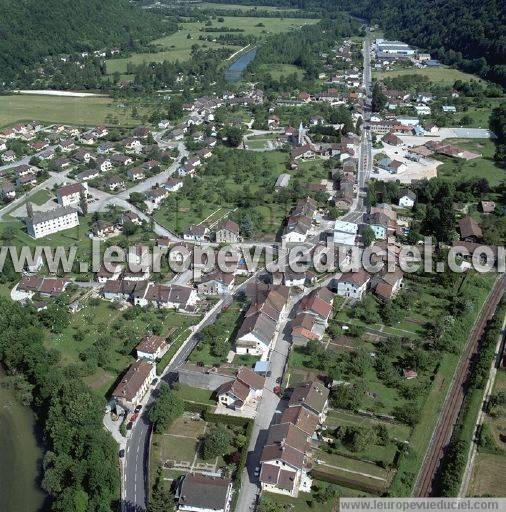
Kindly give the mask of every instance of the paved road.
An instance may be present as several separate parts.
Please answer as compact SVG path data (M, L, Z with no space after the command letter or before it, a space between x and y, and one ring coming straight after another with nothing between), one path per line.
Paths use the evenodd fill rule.
M254 509L260 490L258 478L254 476L254 470L259 464L260 455L267 435L268 427L275 421L276 412L281 407L280 400L273 392L277 379L283 377L290 348L290 321L296 305L301 298L311 290L291 298L288 307L288 312L280 325L277 338L269 355L271 375L267 378L263 396L255 421L250 442L248 460L244 472L236 510L240 512L248 512ZM125 458L123 503L125 511L144 510L146 503L150 426L148 421L143 415L135 425L128 441ZM363 190L369 177L371 168L371 143L370 134L364 130L360 150L359 181L359 191L348 215L362 216L365 211L363 196ZM166 370L162 380L169 383L175 378L175 371L187 358L198 342L198 336L191 335ZM369 52L364 52L364 90L370 94L370 69ZM220 300L218 308L206 317L199 329L213 322L223 306ZM318 242L320 232L306 242L313 247ZM249 279L255 279L265 273L261 270ZM244 283L233 292L237 293L247 285ZM156 398L152 395L149 399L149 404ZM233 298L229 296L226 300L229 304ZM367 111L363 117L369 119Z
M247 465L242 476L242 483L236 508L236 512L249 512L254 509L260 492L259 481L254 475L255 468L260 465L260 455L265 442L270 424L275 422L276 409L280 406L280 400L271 392L277 378L282 378L290 348L290 317L298 301L302 298L303 293L292 299L289 316L282 326L274 348L269 357L271 365L271 377L267 379L265 390L256 418L250 442ZM359 156L358 185L357 195L349 211L342 219L358 222L363 216L366 211L364 201L365 188L371 172L371 150L372 146L369 130L363 130ZM364 43L364 91L369 98L371 88L371 77L369 44L368 37ZM369 110L364 110L364 125L369 123ZM318 242L319 234L306 242L313 245Z
M366 205L364 200L366 196L366 184L370 177L372 169L372 141L369 129L362 129L361 142L359 152L359 161L357 181L358 187L357 195L348 213L341 219L350 222L361 223L364 219L364 215L366 212ZM372 88L370 57L370 46L368 35L364 41L363 50L363 91L366 95L363 116L363 127L368 126L370 119L370 113L369 106Z
M112 194L104 191L89 187L89 193L98 200L91 203L89 207L89 212L103 211L111 204L135 213L143 220L147 222L151 222L152 218L138 208L131 204L128 200L132 192L137 192L142 193L165 181L176 172L180 164L182 158L189 154L185 147L181 142L178 146L179 154L178 158L174 161L168 169L158 174L147 179L128 189L117 194ZM153 230L157 235L166 237L173 241L180 241L181 238L158 223L154 222L153 226ZM162 148L165 143L162 142Z
M58 185L73 181L67 178L67 171L60 173L54 173L50 172L49 178L35 186L24 194L18 197L0 210L0 222L5 215L12 212L25 202L38 191L44 189L51 190L57 183Z
M145 413L136 421L127 442L122 471L122 507L124 512L138 512L146 508L149 449L151 430L151 425ZM192 335L188 337L177 354L165 370L160 380L169 384L176 379L176 369L184 363L199 340L198 333L201 329L213 322L224 306L232 302L232 297L227 297L217 303L197 326ZM156 399L157 387L149 398L143 411L147 411L152 402Z

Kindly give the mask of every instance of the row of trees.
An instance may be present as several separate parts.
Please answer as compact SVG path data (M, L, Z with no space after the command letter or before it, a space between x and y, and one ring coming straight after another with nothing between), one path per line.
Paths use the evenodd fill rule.
M104 401L91 392L79 377L79 370L72 366L62 366L58 352L44 348L44 338L48 334L35 310L25 308L5 298L0 298L0 327L2 334L0 341L0 360L8 374L22 374L31 387L31 401L43 431L46 451L44 456L42 487L49 494L52 511L104 511L115 510L119 496L119 476L117 466L117 451L115 442L103 428L102 421ZM26 403L28 389L24 386Z

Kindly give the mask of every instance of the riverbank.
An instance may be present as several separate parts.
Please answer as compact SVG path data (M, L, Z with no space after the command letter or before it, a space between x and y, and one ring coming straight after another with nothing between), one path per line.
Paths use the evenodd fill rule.
M12 391L4 388L0 385L0 511L5 512L34 512L43 510L45 495L38 485L43 452L38 442L35 417L31 410L17 401Z

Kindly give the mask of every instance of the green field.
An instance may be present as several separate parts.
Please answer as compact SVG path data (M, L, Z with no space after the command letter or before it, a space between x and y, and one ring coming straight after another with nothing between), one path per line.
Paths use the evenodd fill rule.
M23 405L18 401L14 392L2 386L5 377L0 373L0 398L2 405L0 409L0 448L2 455L0 467L0 492L3 512L16 512L24 510L42 510L45 496L37 483L40 477L40 463L44 454L36 437L37 431L35 423L35 416L29 407Z
M281 77L285 77L294 73L297 75L298 79L302 79L304 75L303 70L299 67L295 65L289 64L273 64L268 66L264 65L259 67L259 72L266 72L270 74L274 80L280 80Z
M233 350L234 334L239 326L240 321L242 317L243 304L235 300L227 310L221 313L214 323L222 337L223 341L229 342L229 349ZM195 363L202 363L208 366L225 362L227 356L221 357L213 356L211 344L204 338L196 347L190 355L189 361Z
M262 5L258 7L252 5L228 4L219 4L207 2L197 3L195 6L204 9L230 10L250 11L252 9L256 10L273 12L282 10L283 11L287 11L294 12L298 10L296 9L280 8L272 6Z
M126 317L124 312L117 309L113 304L106 301L99 301L98 304L88 302L85 308L70 316L70 325L59 334L55 334L46 340L46 346L61 352L63 364L79 363L83 361L93 361L97 355L89 351L96 341L109 335L110 342L105 351L101 352L98 358L99 366L86 380L90 387L101 394L106 394L119 373L123 372L126 367L133 362L132 351L135 346L155 325L160 326L162 335L168 335L170 340L173 332L183 326L187 326L197 322L199 317L191 317L179 314L175 311L157 310L149 308L138 309L133 317Z
M312 498L312 494L300 492L297 498L293 498L289 496L285 496L275 493L262 492L262 501L263 501L278 505L279 509L277 508L272 510L296 512L308 512L316 510L319 512L333 512L336 508L338 500L337 498L326 503L317 503L317 506ZM353 494L345 494L340 492L339 494L342 495L353 496Z
M482 453L478 452L475 459L473 475L469 487L467 495L473 497L504 497L504 476L506 472L506 458L504 455L496 454Z
M254 158L262 158L265 163L264 174L260 177L251 174L245 179L235 180L234 168L229 175L207 175L203 166L192 182L192 186L199 189L198 198L185 197L179 192L175 195L169 197L165 204L154 213L155 221L170 230L179 233L183 232L189 225L201 223L216 210L221 208L222 214L226 213L226 208L233 209L237 207L236 203L226 204L224 196L224 192L236 193L247 189L253 194L260 194L266 202L251 209L257 217L262 219L261 232L252 235L272 239L279 229L285 217L292 205L281 205L270 201L269 193L274 194L274 185L279 174L287 172L286 168L288 157L286 153L279 151L271 151L263 153L245 152L243 156L250 155ZM313 172L311 166L302 171L303 176L309 176ZM265 187L261 181L268 182L269 189ZM222 159L229 159L228 155L224 154Z
M506 178L506 172L497 165L493 158L495 147L494 143L488 139L474 139L470 140L462 139L446 139L450 143L455 144L459 147L472 152L477 153L483 156L472 160L467 160L442 156L435 157L444 163L437 170L439 177L444 177L452 179L468 179L476 177L482 178L486 178L493 187L503 183Z
M47 190L43 189L36 192L30 196L30 202L40 206L43 205L54 197L54 195L50 192Z
M373 71L373 78L376 79L392 78L404 75L416 75L427 76L431 82L447 85L452 85L457 80L467 81L474 80L481 81L478 77L458 70L442 66L442 67L418 69L420 68L412 68L390 71Z
M49 123L62 123L80 125L94 125L108 123L113 116L119 126L132 126L136 123L131 117L129 108L119 108L114 101L106 97L88 97L84 98L47 96L43 95L16 95L0 96L0 128L21 121L39 121Z
M144 62L154 62L186 60L190 57L192 44L209 49L229 48L231 56L240 47L227 45L212 41L202 41L198 39L200 35L208 36L212 39L219 36L221 32L206 33L199 30L205 28L204 22L181 23L181 30L168 36L153 41L154 45L158 47L160 51L156 53L138 53L126 58L113 59L107 60L107 73L111 74L115 72L126 73L128 63L138 65ZM239 35L254 35L258 37L288 31L306 24L318 23L318 19L288 18L232 17L224 17L224 22L212 21L212 28L225 27L241 29L245 32L238 32Z
M366 416L362 416L349 411L339 410L330 410L325 423L326 426L334 427L341 426L367 426L372 428L377 425L384 425L388 429L390 436L403 441L407 440L410 436L411 430L408 426L400 423L393 423Z
M204 389L197 388L186 385L181 384L177 384L173 390L174 394L178 396L182 399L186 401L209 405L215 405L216 401L212 397L214 392Z

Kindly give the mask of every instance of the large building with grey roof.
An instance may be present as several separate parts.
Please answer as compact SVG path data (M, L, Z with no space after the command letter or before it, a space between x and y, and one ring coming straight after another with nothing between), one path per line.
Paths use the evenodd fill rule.
M78 226L79 222L78 214L77 210L69 206L65 207L61 207L46 211L35 211L25 219L28 234L34 238L38 239L58 232Z

